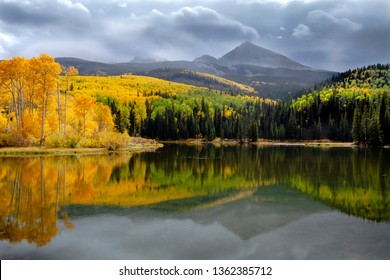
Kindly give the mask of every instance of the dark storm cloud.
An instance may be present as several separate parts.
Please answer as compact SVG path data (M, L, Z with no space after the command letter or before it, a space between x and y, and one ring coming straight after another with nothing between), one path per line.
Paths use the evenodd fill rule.
M238 21L228 18L209 8L199 6L195 7L187 7L165 14L157 10L153 10L149 17L148 23L145 27L139 34L140 37L147 38L147 41L152 42L156 45L163 45L173 49L177 46L186 50L192 46L192 53L198 49L198 55L208 51L207 46L210 44L221 45L227 42L233 42L238 43L248 40L253 40L258 38L257 32L254 28L244 25ZM159 56L165 56L170 54L161 52Z
M240 4L240 9L233 9L221 6L220 12L236 19L241 18L241 22L256 29L260 37L257 43L269 48L279 51L301 62L311 66L335 70L343 70L352 67L381 62L387 64L390 60L389 36L390 32L390 1L383 0L363 1L338 1L334 0L278 1L257 0L243 1L236 2Z
M22 7L16 3L4 3L0 2L0 19L4 22L8 24L23 25L34 25L38 26L42 25L49 24L55 21L55 16L45 13L41 10L27 10Z
M235 21L224 16L212 9L200 6L192 8L188 7L183 8L178 11L171 14L171 17L177 30L181 30L196 37L201 40L229 40L236 39L240 40L255 39L258 35L256 30L250 27L244 25L238 21Z
M248 40L264 47L278 51L300 62L314 67L338 70L374 63L388 63L390 59L390 1L384 0L359 1L319 0L194 0L146 0L142 1L130 0L0 0L0 59L19 55L30 56L45 52L58 56L72 56L103 61L126 61L135 56L148 56L165 57L169 59L190 59L206 53L219 57L242 42Z

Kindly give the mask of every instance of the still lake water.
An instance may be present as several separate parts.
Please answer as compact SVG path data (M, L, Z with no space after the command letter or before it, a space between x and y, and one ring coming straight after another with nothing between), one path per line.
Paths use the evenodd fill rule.
M230 147L167 145L157 151L134 154L115 154L103 156L52 156L0 157L0 259L390 259L390 149L317 148L303 147L270 147L242 146Z

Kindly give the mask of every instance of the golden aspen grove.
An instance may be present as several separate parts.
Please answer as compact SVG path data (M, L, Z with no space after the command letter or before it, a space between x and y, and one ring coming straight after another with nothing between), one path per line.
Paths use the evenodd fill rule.
M96 96L111 97L121 103L135 101L140 104L137 108L137 118L138 124L145 113L145 101L154 97L144 97L147 91L155 91L157 86L159 91L186 91L192 87L181 85L172 86L167 82L161 82L157 79L136 77L124 79L120 77L76 77L79 71L72 66L66 68L55 62L54 58L46 54L41 54L38 58L34 57L30 59L16 57L0 62L0 146L21 146L36 145L54 147L69 147L73 148L77 146L100 147L105 147L113 141L118 145L124 146L131 140L126 133L114 133L113 117L109 107L96 100ZM93 137L94 141L88 140Z
M69 85L78 73L77 69L73 67L66 68L62 67L50 55L42 54L37 58L26 59L21 57L15 57L10 60L0 61L0 90L1 96L0 103L1 109L0 120L1 146L51 145L56 146L68 145L75 146L74 140L83 136L92 136L92 134L111 132L113 127L112 118L108 108L97 103L92 96L81 93L69 96Z

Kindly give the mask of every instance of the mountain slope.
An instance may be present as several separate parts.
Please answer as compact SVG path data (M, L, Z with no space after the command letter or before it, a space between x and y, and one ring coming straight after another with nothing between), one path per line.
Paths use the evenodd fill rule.
M140 73L144 75L151 71L158 69L186 69L198 72L214 75L253 87L260 97L276 98L281 99L305 89L312 87L313 85L329 78L337 73L328 71L315 69L309 67L301 64L281 54L271 51L248 42L246 42L224 55L218 59L209 55L204 55L191 61L156 61L154 62L137 58L130 62L124 63L108 64L88 61L72 58L57 58L56 61L65 66L74 66L79 69L80 75L119 75L127 73Z
M208 63L218 63L218 59L212 56L208 55L203 55L203 56L195 58L193 61L193 62Z
M255 95L256 93L253 87L245 85L210 74L198 72L186 69L172 68L163 68L157 69L141 74L145 75L174 82L182 83L199 87L203 87L215 90L218 90L231 93L233 94L242 93L250 95Z
M306 120L302 124L301 135L306 133L307 138L311 134L318 138L326 138L339 141L354 141L355 143L373 146L386 145L390 145L390 64L384 65L378 64L370 66L359 68L341 73L315 87L315 89L291 101L290 107L294 108L298 113L302 115L301 119Z

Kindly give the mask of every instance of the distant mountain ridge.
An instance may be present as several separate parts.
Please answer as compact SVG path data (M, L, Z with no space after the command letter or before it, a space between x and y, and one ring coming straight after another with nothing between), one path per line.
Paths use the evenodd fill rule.
M280 54L258 46L253 44L249 42L245 42L220 58L218 61L221 65L233 66L236 65L253 65L262 67L277 68L283 68L297 70L313 70L309 67L292 60L285 56Z
M195 58L193 61L195 62L208 63L218 63L218 59L212 56L208 55L203 55L203 56Z
M154 58L138 57L127 63L104 63L84 60L76 58L56 58L57 62L65 66L75 66L79 71L80 75L118 75L129 73L149 75L149 72L159 69L177 69L179 72L185 69L218 76L230 80L253 87L261 97L280 98L284 98L303 89L309 88L315 84L327 79L337 73L334 72L316 69L301 64L283 55L261 47L249 42L245 42L218 59L212 56L206 54L191 61L159 61ZM177 80L179 82L188 83L188 75L183 81ZM156 72L152 75L155 76Z

